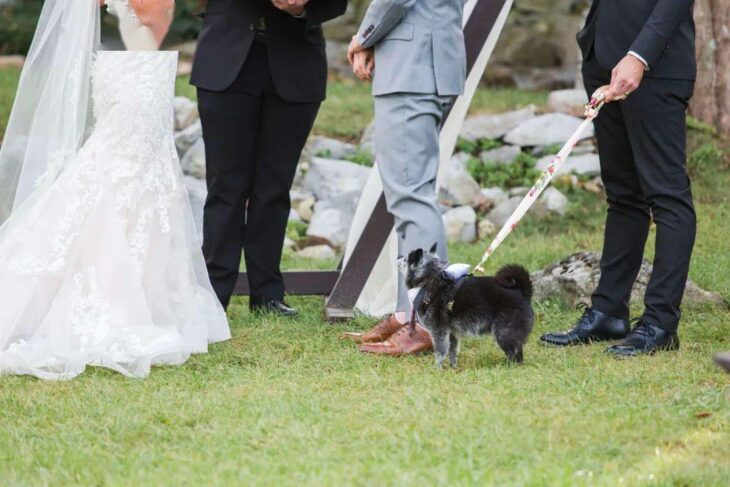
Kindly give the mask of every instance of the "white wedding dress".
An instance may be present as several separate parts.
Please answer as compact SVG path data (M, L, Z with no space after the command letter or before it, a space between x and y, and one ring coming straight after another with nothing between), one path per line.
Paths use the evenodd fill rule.
M132 377L145 377L153 364L183 364L191 354L206 352L208 344L231 338L226 317L209 283L172 136L174 88L177 52L98 52L92 65L92 87L95 127L76 155L56 154L65 167L56 178L53 160L35 184L39 189L0 228L0 374L29 374L45 379L70 379L81 373L87 365L106 367Z

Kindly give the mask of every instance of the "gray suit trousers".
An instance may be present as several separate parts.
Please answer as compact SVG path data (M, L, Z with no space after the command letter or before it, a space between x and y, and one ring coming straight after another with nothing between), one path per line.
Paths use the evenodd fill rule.
M410 251L420 248L428 250L436 243L438 254L444 259L448 258L444 224L436 195L436 182L440 157L439 142L439 132L445 116L455 97L432 94L397 93L375 97L375 150L388 210L394 217L398 241L399 256L407 256ZM410 307L404 277L400 275L396 311L409 311Z

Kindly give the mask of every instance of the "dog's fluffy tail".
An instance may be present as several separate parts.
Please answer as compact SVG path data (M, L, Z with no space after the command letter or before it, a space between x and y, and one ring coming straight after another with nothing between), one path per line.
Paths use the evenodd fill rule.
M501 268L495 277L498 284L503 287L511 289L519 289L526 298L531 298L533 293L533 288L531 279L529 274L524 267L517 265L508 265Z

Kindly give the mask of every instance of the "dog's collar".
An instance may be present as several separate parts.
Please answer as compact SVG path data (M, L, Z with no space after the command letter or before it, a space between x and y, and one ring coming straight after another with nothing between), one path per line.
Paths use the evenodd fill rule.
M431 297L427 292L427 288L424 287L419 290L414 299L412 305L412 312L411 323L414 328L416 321L423 324L424 320L420 312L421 307L423 306L425 312L428 308L431 302ZM454 297L458 293L464 282L470 278L470 275L463 275L454 279L455 284Z

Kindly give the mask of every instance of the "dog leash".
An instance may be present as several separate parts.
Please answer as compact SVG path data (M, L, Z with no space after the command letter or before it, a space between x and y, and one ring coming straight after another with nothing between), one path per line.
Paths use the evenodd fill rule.
M553 159L515 210L486 250L478 264L474 267L472 273L486 273L483 266L486 262L507 237L512 233L527 212L550 183L558 171L580 140L580 136L598 115L599 111L605 103L605 92L607 87L604 86L595 91L586 105L586 118L569 139L563 147Z

